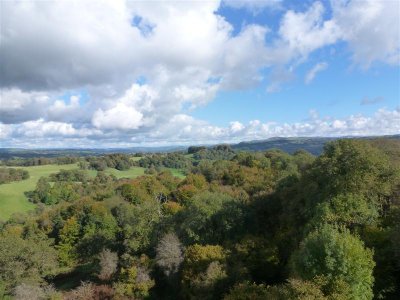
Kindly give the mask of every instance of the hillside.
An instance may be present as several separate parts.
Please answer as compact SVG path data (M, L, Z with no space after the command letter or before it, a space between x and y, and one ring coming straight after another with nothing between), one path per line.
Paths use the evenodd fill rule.
M241 142L237 144L232 145L233 150L252 151L263 151L274 148L279 149L288 153L292 154L296 151L302 149L307 151L315 155L319 155L322 153L324 145L328 142L344 138L354 139L351 137L338 137L334 138L330 137L309 137L287 138L282 138L278 137L265 140L258 140L245 142ZM371 137L358 137L355 139L375 139L379 138L400 140L400 135L392 135L394 136Z
M140 147L118 148L92 148L70 149L66 148L62 149L34 149L12 148L0 148L0 159L24 158L43 157L49 158L53 157L68 156L80 157L85 156L94 156L112 153L162 153L178 151L186 151L187 147L180 145L171 145L173 146L155 147ZM400 134L398 135L375 137L291 137L287 138L283 137L276 137L264 140L245 141L235 144L230 144L233 150L250 151L264 151L270 149L279 149L288 153L292 154L296 151L302 149L307 151L315 155L321 155L324 145L328 142L344 138L355 139L375 139L379 138L400 140ZM206 145L206 147L212 147L216 145Z

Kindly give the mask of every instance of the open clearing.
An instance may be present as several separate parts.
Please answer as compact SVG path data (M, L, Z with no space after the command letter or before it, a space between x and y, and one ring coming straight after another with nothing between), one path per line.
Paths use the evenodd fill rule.
M110 168L108 168L103 172L109 175L111 175L111 174L118 178L134 178L138 176L144 175L145 168L137 167L133 167L128 170L121 171L116 169ZM87 171L89 175L89 176L94 177L97 175L97 171L95 170L89 170Z
M48 165L24 167L14 167L17 168L21 168L27 170L29 173L29 179L0 185L0 220L6 220L14 213L20 212L22 213L32 209L36 206L29 202L25 196L23 192L34 190L37 182L40 177L44 176L48 176L53 173L55 173L62 169L68 170L77 168L77 164L70 164L68 165Z
M10 218L13 213L23 213L28 211L34 209L35 205L27 200L24 192L34 190L38 179L43 176L48 176L53 173L57 173L62 169L66 170L77 169L77 164L60 165L56 165L51 165L36 166L24 167L13 167L16 168L21 168L27 170L30 176L29 179L0 185L0 221L4 221ZM118 178L134 178L138 176L144 175L144 168L138 167L132 167L130 170L120 171L115 169L109 168L105 170L105 174L112 174ZM174 169L169 169L173 175L181 179L185 177L185 176L180 170ZM98 172L94 170L87 170L89 176L95 177Z

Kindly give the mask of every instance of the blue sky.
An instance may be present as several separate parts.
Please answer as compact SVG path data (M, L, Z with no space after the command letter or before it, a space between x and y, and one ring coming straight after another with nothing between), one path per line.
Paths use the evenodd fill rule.
M2 3L1 17L3 26L1 36L0 129L1 147L120 147L141 145L204 144L260 139L278 136L354 136L400 134L400 2L394 0L302 1L277 0L141 1L107 0L70 2L66 1L9 1Z
M345 43L338 43L317 50L308 57L307 61L297 68L292 80L286 84L277 92L270 93L263 85L244 91L220 92L212 103L193 112L194 116L202 119L206 119L217 125L226 126L233 119L245 123L255 119L263 121L270 120L278 122L298 122L306 120L309 116L310 110L316 110L321 115L343 118L351 114L362 114L368 116L372 116L378 108L384 107L393 110L400 106L400 71L398 65L392 66L376 62L369 69L363 69L352 65L351 52ZM254 23L266 26L271 29L271 37L277 32L282 15L289 9L300 11L306 10L315 1L282 1L282 7L274 9L263 9L251 10L244 8L237 9L224 5L217 12L225 17L234 27L234 34L238 34L244 25ZM319 61L326 61L329 65L326 70L322 71L314 81L309 84L305 84L304 79L307 73ZM325 6L324 19L331 18L331 7L328 1L321 1ZM376 102L362 106L362 99L370 99L383 98ZM268 77L270 70L263 71L263 77ZM400 47L400 36L398 42Z
M373 115L377 109L383 107L393 110L400 106L400 77L398 68L379 66L367 71L361 70L349 70L349 63L339 59L331 59L329 68L320 73L316 79L310 84L304 84L305 73L312 67L312 63L307 63L298 70L293 81L283 86L279 92L268 93L264 85L249 90L228 92L220 92L213 102L204 107L199 108L193 111L194 116L203 119L207 119L216 124L222 126L226 125L233 119L246 123L254 119L258 119L262 121L269 120L280 122L298 122L308 118L310 110L317 110L322 116L334 116L340 118L353 114ZM367 99L382 98L382 100L366 105L362 105L362 100Z

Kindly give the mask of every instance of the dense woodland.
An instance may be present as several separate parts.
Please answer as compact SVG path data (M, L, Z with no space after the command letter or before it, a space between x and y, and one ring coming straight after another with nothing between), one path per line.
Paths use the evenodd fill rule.
M38 180L35 190L26 194L38 207L28 215L15 215L8 221L0 225L0 298L11 299L222 299L230 300L263 299L344 299L400 299L400 142L393 140L346 140L329 142L321 155L317 157L305 151L296 151L293 155L277 150L261 152L238 152L225 145L212 148L192 147L188 153L148 154L135 161L128 155L117 154L79 159L80 170L64 171ZM151 169L148 174L134 179L118 179L102 172L107 166L122 170L135 165ZM186 179L178 179L162 168L185 169ZM100 170L95 178L88 176L86 169Z

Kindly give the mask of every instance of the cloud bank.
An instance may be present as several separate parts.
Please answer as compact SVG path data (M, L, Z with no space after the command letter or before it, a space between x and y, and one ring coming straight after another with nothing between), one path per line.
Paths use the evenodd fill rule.
M311 123L280 124L256 121L245 124L233 121L228 127L219 127L191 116L191 111L212 101L219 92L249 89L262 85L270 91L277 91L285 81L291 80L293 71L307 60L312 53L327 46L345 42L351 54L354 67L369 68L374 62L398 66L400 61L399 26L392 26L399 21L398 4L394 1L349 1L331 0L331 15L327 17L327 7L318 0L305 10L289 10L282 13L278 30L274 33L266 25L246 24L237 32L219 11L222 4L235 9L283 9L283 1L159 1L156 6L144 1L97 0L92 1L2 1L1 17L2 21L0 61L0 134L3 146L24 145L28 146L61 145L127 145L142 143L164 143L222 141L295 135L333 135L398 133L398 111L379 110L373 117L353 116L340 120L315 120ZM326 62L319 62L306 74L305 83L311 83L320 71L327 67ZM264 72L267 68L272 74L268 79ZM377 119L383 115L387 116L385 122ZM81 91L88 95L85 100Z

